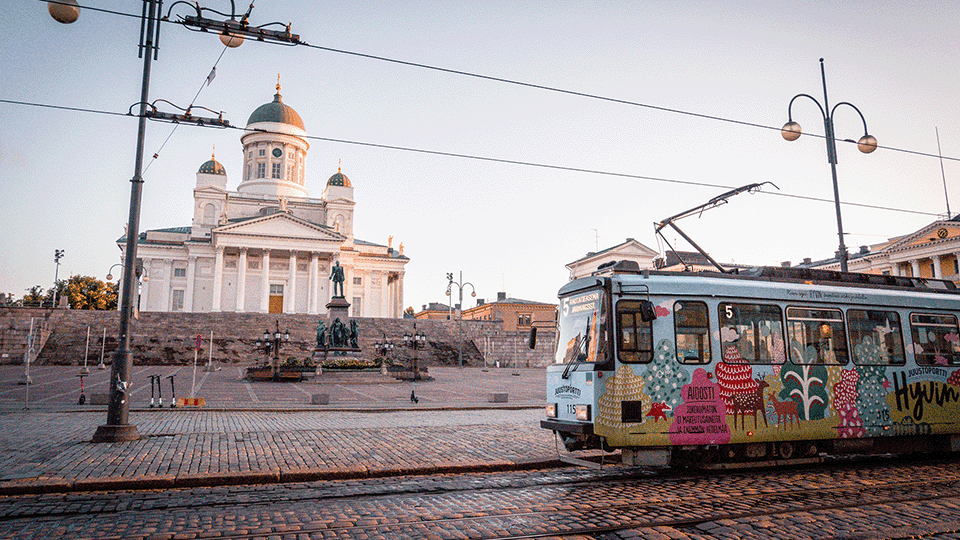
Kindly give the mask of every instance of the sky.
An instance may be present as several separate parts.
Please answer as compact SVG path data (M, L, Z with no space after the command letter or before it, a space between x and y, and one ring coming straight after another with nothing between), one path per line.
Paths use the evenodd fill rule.
M829 104L853 103L882 147L868 156L839 141L837 173L846 241L851 250L915 231L960 206L960 2L852 2L763 1L521 2L257 0L250 19L253 26L283 21L309 45L481 75L475 77L316 48L251 42L226 51L215 35L194 32L178 24L162 24L159 58L153 63L148 97L184 107L192 103L217 111L239 128L257 106L271 101L279 73L284 101L300 114L311 138L305 168L307 190L317 198L339 163L355 189L355 237L384 245L391 234L407 255L404 306L446 301L447 272L472 284L479 298L494 299L500 290L513 297L552 303L568 276L567 263L630 238L662 252L653 224L740 185L770 181L762 193L737 195L725 205L677 223L718 261L762 265L832 257L838 244L831 176L823 138L808 135L789 143L779 135L792 97L805 92L824 102L819 59L824 58ZM87 10L71 26L55 22L38 0L8 0L0 31L0 292L22 296L30 286L51 287L55 278L54 250L65 250L58 276L89 275L103 279L121 253L116 243L127 220L137 138L137 118L123 115L139 102L143 63L137 56L140 4L129 0L80 0L82 5L136 15L131 17ZM214 153L227 170L230 191L240 182L242 130L147 123L141 230L190 225L197 168ZM822 115L812 100L796 99L792 115L806 133L823 136ZM854 108L838 106L834 113L837 139L859 139L864 127ZM163 13L189 14L188 6L167 1ZM228 13L227 0L203 0L202 6ZM11 101L116 113L120 115L23 105ZM670 232L667 239L680 250L692 249ZM217 75L209 86L203 84L215 64ZM937 129L944 160L937 159Z

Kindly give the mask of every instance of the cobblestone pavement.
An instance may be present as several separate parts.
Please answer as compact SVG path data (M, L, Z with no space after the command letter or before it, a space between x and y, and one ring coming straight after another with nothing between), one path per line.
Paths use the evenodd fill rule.
M613 466L599 471L576 469L430 476L128 492L84 492L0 497L0 538L146 538L156 540L203 538L402 538L461 539L539 537L614 540L635 538L693 540L760 538L875 539L960 537L960 473L954 460L935 459L927 461L876 460L800 468L687 475Z
M236 367L214 372L199 372L195 395L209 398L208 408L149 409L142 387L137 388L129 421L137 427L142 439L130 443L96 444L89 442L97 427L106 421L105 408L62 401L77 397L76 368L42 367L31 371L35 400L27 410L13 400L0 409L0 493L184 486L275 482L327 478L386 476L399 474L518 468L555 463L559 451L551 433L541 430L543 384L541 370L524 370L515 376L511 370L431 369L434 381L416 383L420 403L410 403L411 384L378 375L362 378L320 377L318 383L248 383ZM0 384L0 396L26 392L26 387L15 383L24 374L21 369L4 371ZM310 406L309 395L320 392L331 394L331 405ZM486 401L492 391L508 393L508 404L493 404ZM138 366L138 376L164 368Z
M543 369L496 369L433 367L429 371L432 381L413 383L378 374L338 374L327 372L300 383L251 382L244 379L246 366L222 365L218 371L204 371L200 365L194 374L194 366L134 366L131 376L131 408L147 408L151 400L150 375L160 375L162 384L161 393L167 406L172 396L169 376L174 375L173 382L177 397L203 397L208 407L249 408L369 409L490 406L489 398L492 393L508 393L508 406L540 407L544 405L545 373ZM90 410L92 395L106 392L110 374L109 365L104 371L90 365L90 373L83 378L87 405L77 405L80 394L80 366L30 366L31 386L20 384L25 378L25 366L0 366L0 408L7 409L28 407L32 409ZM313 394L328 394L329 406L313 406L310 399ZM411 390L416 392L419 402L415 407L410 402Z

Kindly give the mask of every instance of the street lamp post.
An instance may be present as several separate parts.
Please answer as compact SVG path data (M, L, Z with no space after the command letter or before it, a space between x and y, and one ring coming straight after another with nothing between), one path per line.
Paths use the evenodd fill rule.
M273 379L277 382L280 378L279 373L279 351L283 343L289 342L289 331L280 331L279 324L279 320L277 320L275 330L272 334L269 330L265 330L261 338L255 342L256 347L263 349L267 358L271 365L271 371Z
M58 273L60 264L60 260L64 255L64 250L60 249L55 249L55 262L56 266L55 271L55 277L53 293L53 301L51 307L56 308L57 295L58 289Z
M193 117L189 115L173 115L158 113L148 99L148 94L152 60L157 56L161 16L160 11L160 0L142 0L141 27L139 53L143 60L142 84L139 105L137 146L134 173L131 183L131 190L121 286L119 333L118 347L114 354L110 378L107 423L98 427L92 442L119 442L139 439L139 433L135 425L129 424L129 397L127 393L133 360L129 335L137 275L135 269L143 182L142 169L146 119L153 118L192 123L223 126L228 124L221 119L209 119ZM225 46L236 47L243 42L243 37L252 37L258 40L293 45L300 44L299 36L290 32L290 25L279 31L265 28L279 23L271 23L260 26L251 26L248 21L253 3L238 22L235 1L231 0L231 20L217 21L203 17L203 11L213 11L194 3L195 16L182 16L177 22L192 30L217 32ZM59 23L70 24L79 19L79 6L76 0L48 0L48 12Z
M463 368L462 353L462 323L463 301L463 290L465 286L469 285L471 289L471 296L476 298L476 292L472 283L468 282L463 282L462 271L459 271L459 282L453 281L453 273L447 273L449 283L445 294L451 297L452 289L455 285L459 292L458 334L458 367Z
M788 121L781 130L781 134L786 141L793 141L800 137L801 133L800 125L792 120L792 106L795 100L800 97L806 97L816 103L822 114L825 128L825 136L827 151L827 157L831 167L839 241L839 250L838 254L842 273L848 271L848 256L845 244L841 215L836 166L837 162L837 157L833 118L835 110L841 105L846 105L854 109L861 118L864 128L864 134L857 142L858 149L863 153L872 153L877 147L877 140L868 133L865 118L857 107L847 102L840 102L831 109L828 102L825 77L824 61L821 57L820 62L823 90L823 105L815 98L807 94L798 94L791 99L788 108Z

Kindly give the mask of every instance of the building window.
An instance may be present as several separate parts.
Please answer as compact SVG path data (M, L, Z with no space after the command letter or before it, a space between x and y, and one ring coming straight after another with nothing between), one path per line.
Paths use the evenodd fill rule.
M960 274L960 259L954 259L953 264L953 273L956 274Z
M178 278L185 278L186 276L186 268L174 268L173 273L173 277Z
M363 282L362 277L354 277L353 280L353 285L358 286L362 286Z
M183 311L184 307L184 290L176 289L172 291L172 296L171 311L178 312Z
M259 178L264 178L265 176L265 163L257 163L257 173L256 177Z
M269 294L272 296L282 296L284 288L283 284L271 284L269 287Z
M264 149L260 149L258 152L258 155L261 156L265 156L265 151Z
M279 163L272 163L272 178L276 178L277 179L282 178L282 165Z
M532 314L518 314L518 320L517 322L518 326L531 326L531 320Z
M357 297L353 297L352 310L352 316L357 317L362 316L362 297Z

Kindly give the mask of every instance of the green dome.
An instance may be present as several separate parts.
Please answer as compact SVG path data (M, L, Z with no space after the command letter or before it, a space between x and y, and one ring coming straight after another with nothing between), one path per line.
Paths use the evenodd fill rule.
M199 169L197 173L206 174L226 175L225 168L218 162L214 158L202 164Z
M352 187L349 180L338 168L338 172L330 177L327 183L328 186L333 186Z
M301 118L295 110L282 102L280 92L280 84L276 86L277 92L274 96L274 100L259 107L251 114L248 120L247 125L264 122L283 123L295 126L305 131L305 127Z

